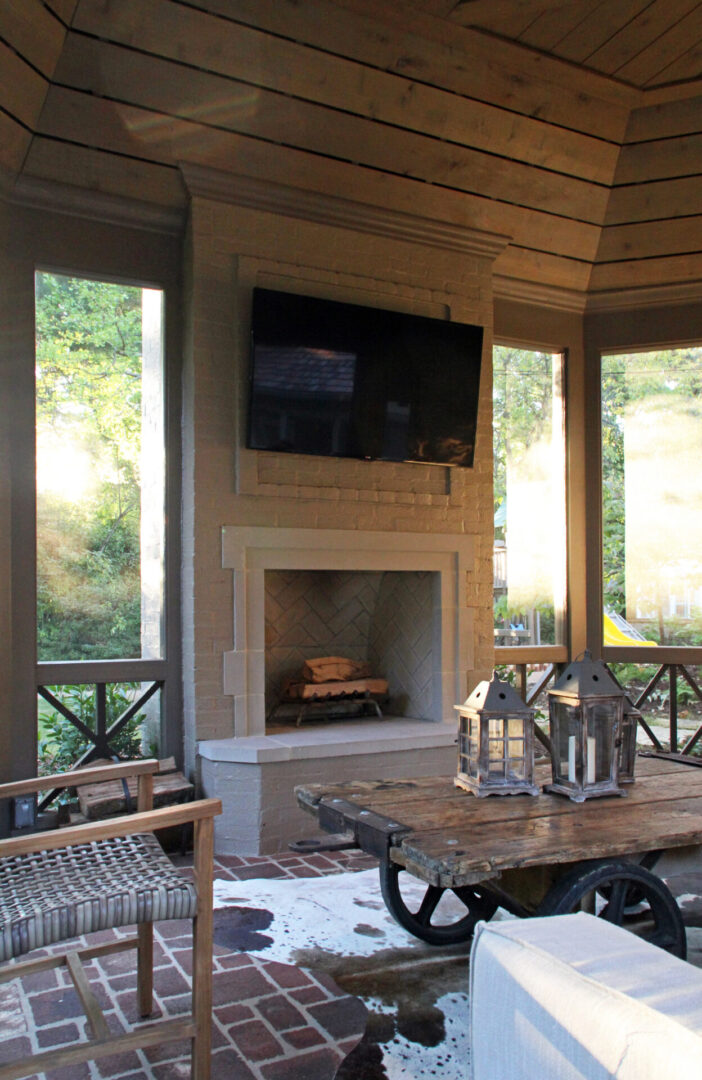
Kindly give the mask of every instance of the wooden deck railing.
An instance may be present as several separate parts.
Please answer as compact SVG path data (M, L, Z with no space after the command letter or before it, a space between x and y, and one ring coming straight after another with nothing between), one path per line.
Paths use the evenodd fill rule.
M640 712L666 677L668 682L667 716L670 751L690 755L702 736L702 723L686 738L681 747L678 730L679 708L678 684L681 679L689 686L698 700L702 702L702 689L688 667L680 663L665 663L657 666L657 670L640 693L632 693L624 686L634 705ZM529 664L525 662L505 664L514 671L516 688L527 705L532 707L542 692L557 675L557 665L548 663L539 678L529 683ZM664 746L644 715L639 724L656 750L663 750ZM537 736L546 747L548 741L537 728Z
M165 684L165 661L143 659L123 661L69 662L41 663L37 665L37 694L81 733L87 747L77 760L71 764L71 768L81 767L97 759L116 758L115 740L129 722ZM70 686L94 686L94 728L65 703L50 688ZM143 688L139 694L117 718L108 723L107 686L126 683L140 683ZM38 810L42 811L54 801L63 789L53 788L44 794L38 805Z

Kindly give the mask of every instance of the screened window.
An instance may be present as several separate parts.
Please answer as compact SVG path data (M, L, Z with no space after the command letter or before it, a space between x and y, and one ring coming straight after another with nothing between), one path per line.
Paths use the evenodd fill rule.
M39 661L96 660L163 656L164 477L165 473L161 291L47 273L36 274L37 533L37 632Z
M494 520L494 624L496 646L532 646L562 644L564 640L565 556L565 448L562 355L496 345L493 356Z
M702 364L702 347L690 347L603 356L602 366L603 581L605 646L640 645L643 641L672 645L699 645L702 641Z

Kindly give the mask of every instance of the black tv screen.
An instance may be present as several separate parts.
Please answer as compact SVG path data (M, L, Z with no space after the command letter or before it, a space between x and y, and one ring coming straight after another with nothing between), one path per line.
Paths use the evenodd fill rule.
M247 446L252 449L368 459L430 463L469 467L473 465L483 333L483 327L257 288L253 297L251 334L252 346Z

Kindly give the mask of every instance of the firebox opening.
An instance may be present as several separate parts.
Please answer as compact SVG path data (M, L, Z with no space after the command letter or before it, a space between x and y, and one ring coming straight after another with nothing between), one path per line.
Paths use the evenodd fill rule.
M438 617L440 574L430 571L269 570L265 571L265 705L268 729L295 725L300 718L300 707L289 700L290 683L299 683L306 663L334 657L347 661L350 674L355 664L370 684L370 693L343 694L305 709L300 722L330 722L367 717L369 722L381 723L384 717L402 717L430 720L441 719L441 703L437 675L441 671ZM387 691L380 681L387 680Z

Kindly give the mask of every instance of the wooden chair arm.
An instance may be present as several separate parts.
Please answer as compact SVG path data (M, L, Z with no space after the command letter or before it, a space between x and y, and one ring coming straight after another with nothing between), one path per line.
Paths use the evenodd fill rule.
M146 774L159 772L159 761L155 759L145 759L113 764L82 768L63 773L39 777L33 777L23 780L0 784L0 799L18 797L57 787L64 788Z
M42 851L57 849L142 832L152 832L156 830L212 818L222 812L221 799L210 798L128 815L123 815L99 821L0 840L0 859Z

